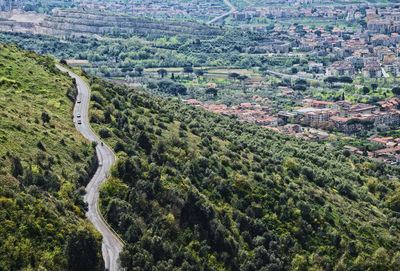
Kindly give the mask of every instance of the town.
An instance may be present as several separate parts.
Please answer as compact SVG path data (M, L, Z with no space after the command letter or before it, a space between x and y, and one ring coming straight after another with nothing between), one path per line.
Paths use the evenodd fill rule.
M297 109L290 112L281 112L272 115L270 106L263 106L256 102L248 103L243 103L230 107L223 104L217 104L210 102L203 103L195 99L185 100L183 102L209 111L227 116L234 115L239 120L260 125L266 128L287 134L291 134L304 139L332 140L337 138L337 136L331 135L327 132L342 132L349 139L353 139L350 135L367 130L377 129L384 130L388 130L391 126L400 125L400 98L396 97L384 102L379 102L379 106L370 105L361 103L353 104L348 101L327 102L310 99L303 99L303 107ZM378 150L374 152L363 152L357 148L349 146L345 146L346 149L358 154L364 154L391 164L400 162L400 138L372 136L367 140L377 146ZM260 99L256 96L252 98L256 101Z

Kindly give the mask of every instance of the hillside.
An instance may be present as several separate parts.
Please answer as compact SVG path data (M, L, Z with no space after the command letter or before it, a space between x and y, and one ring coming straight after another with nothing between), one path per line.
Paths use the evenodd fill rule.
M41 16L40 19L34 21L28 16L14 20L13 17L0 21L0 30L5 31L31 32L36 33L54 35L91 36L95 34L110 36L122 36L129 37L133 35L138 35L154 37L165 37L178 35L182 37L189 37L196 36L204 38L221 34L223 31L218 27L214 27L192 22L164 21L137 17L107 12L91 11L80 11L72 9L57 9L53 10L52 15Z
M127 243L121 255L121 264L129 270L399 270L400 204L399 168L385 165L340 149L305 141L185 105L175 99L166 99L121 86L82 73L92 85L90 119L95 130L117 152L118 160L107 183L101 189L101 210L108 221ZM101 265L101 238L84 217L86 207L82 200L85 186L97 163L92 147L75 129L70 117L77 90L70 78L55 68L53 58L46 56L39 56L10 45L0 45L0 207L0 270L99 270Z
M385 165L340 149L305 141L185 105L175 99L165 99L143 93L121 85L115 85L97 78L90 78L92 90L91 122L100 135L113 147L119 158L110 179L101 189L101 208L104 215L127 243L121 255L122 265L129 270L339 270L399 270L400 205L399 168Z
M102 263L100 250L101 246L101 237L87 221L84 214L87 207L83 201L84 187L97 166L97 160L92 146L77 132L72 121L72 109L76 94L76 89L72 80L57 69L52 58L47 56L39 56L31 52L21 50L14 46L0 44L0 182L0 270L80 270L99 270Z

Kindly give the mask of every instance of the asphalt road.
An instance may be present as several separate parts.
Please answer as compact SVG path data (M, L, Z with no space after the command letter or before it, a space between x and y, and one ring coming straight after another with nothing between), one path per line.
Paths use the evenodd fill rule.
M382 69L382 74L384 78L390 78L390 75L386 72L384 68L382 66L381 71Z
M228 16L232 13L236 11L236 9L228 0L224 0L225 4L229 6L230 9L231 10L213 19L206 23L209 25L214 23Z
M99 162L99 166L95 174L86 187L86 194L83 199L88 203L88 211L86 215L96 228L103 236L102 251L106 269L110 271L116 271L120 270L118 259L123 247L122 243L104 221L98 210L97 201L98 203L100 185L106 180L111 166L115 162L116 158L114 154L109 147L105 145L101 145L101 140L91 131L88 119L88 109L90 98L90 88L80 77L68 70L58 65L57 68L64 72L68 72L70 76L76 80L78 91L77 103L75 104L74 111L74 122L77 129L84 137L90 141L94 141L98 143L96 150ZM81 120L81 124L78 124L78 120ZM76 116L80 114L80 119Z

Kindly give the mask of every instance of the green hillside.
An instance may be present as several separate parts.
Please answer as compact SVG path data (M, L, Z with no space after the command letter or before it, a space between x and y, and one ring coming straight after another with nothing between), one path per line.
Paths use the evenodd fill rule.
M107 183L101 187L101 209L108 222L116 229L127 244L121 255L121 264L129 270L242 270L400 270L400 202L399 169L338 149L270 131L255 125L244 123L183 104L176 100L149 95L122 85L117 85L86 75L92 86L90 120L95 130L116 150L118 160ZM57 70L51 57L36 55L13 46L0 46L0 270L99 270L101 266L101 237L84 218L85 205L82 200L85 186L96 165L93 148L74 128L71 115L76 89L70 78Z
M342 150L276 133L255 125L244 123L183 104L176 100L152 96L121 85L115 85L96 78L90 78L92 89L91 122L100 135L113 147L119 158L110 179L101 189L101 208L104 215L127 243L121 255L122 264L129 270L368 270L400 270L400 241L400 189L398 179L400 170Z
M86 207L83 200L84 187L97 166L94 149L79 133L75 128L72 121L72 109L77 91L72 80L57 69L52 58L47 56L39 56L31 52L21 50L14 46L0 44L0 198L0 270L99 270L101 266L101 237L87 221L84 215Z

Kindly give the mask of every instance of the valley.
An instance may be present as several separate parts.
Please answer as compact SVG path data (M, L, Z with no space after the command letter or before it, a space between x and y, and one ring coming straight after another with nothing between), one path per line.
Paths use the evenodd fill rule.
M150 271L213 270L265 271L302 270L399 270L400 200L400 78L400 6L394 1L378 1L228 0L110 1L4 0L0 2L0 222L0 270L146 270Z

